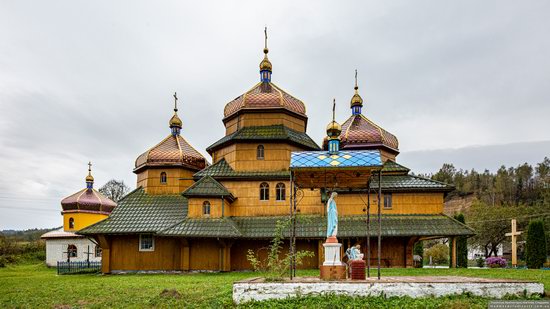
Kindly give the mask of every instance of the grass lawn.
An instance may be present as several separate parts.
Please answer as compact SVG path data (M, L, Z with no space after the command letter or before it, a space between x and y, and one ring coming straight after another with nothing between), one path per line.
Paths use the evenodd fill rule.
M258 276L258 273L209 273L176 275L172 274L140 274L103 276L99 275L71 275L57 276L54 269L49 269L41 264L34 265L19 265L0 269L0 308L26 307L55 308L92 307L221 307L232 307L232 281ZM359 298L323 296L297 299L248 304L244 307L265 308L283 307L287 308L310 307L320 308L353 307L386 308L392 307L409 308L486 308L489 300L477 297L463 296L415 299L407 298L392 298L386 299L381 297ZM386 276L447 275L474 276L478 277L522 279L543 282L546 290L550 291L550 271L534 270L491 269L383 269L381 274ZM299 271L300 276L318 276L317 270ZM181 295L160 295L164 289L174 289Z

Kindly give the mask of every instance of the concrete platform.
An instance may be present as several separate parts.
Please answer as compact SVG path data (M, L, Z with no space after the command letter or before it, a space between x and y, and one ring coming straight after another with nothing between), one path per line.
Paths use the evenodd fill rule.
M283 299L288 297L307 296L330 294L352 296L378 296L383 295L387 297L398 296L407 296L415 298L432 296L436 297L468 293L493 299L500 299L507 295L515 295L519 296L536 294L543 295L545 286L541 283L520 280L479 278L450 276L405 276L403 277L384 277L379 280L372 278L362 281L323 281L316 277L304 277L296 278L292 281L288 280L279 282L267 282L262 278L253 278L233 283L233 301L237 304L254 300L259 301L271 299Z

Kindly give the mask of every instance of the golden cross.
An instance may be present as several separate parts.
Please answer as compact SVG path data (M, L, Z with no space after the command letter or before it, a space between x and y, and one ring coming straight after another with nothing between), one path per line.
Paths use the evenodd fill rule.
M177 103L178 99L177 96L177 92L175 92L173 96L174 96L175 101L174 102L175 106L174 104L174 111L176 112L178 111L177 107Z
M521 235L523 231L517 231L517 224L516 219L512 219L511 222L511 233L506 233L505 236L510 236L512 237L511 241L512 247L512 265L513 267L517 267L517 236Z
M91 172L91 168L92 164L90 160L88 164L89 168L89 174Z
M358 88L357 75L357 68L355 71L355 90L359 89Z

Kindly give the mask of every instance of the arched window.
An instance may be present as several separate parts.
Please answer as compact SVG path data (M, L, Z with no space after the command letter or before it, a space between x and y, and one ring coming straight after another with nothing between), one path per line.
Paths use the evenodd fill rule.
M263 160L264 158L264 152L265 150L263 145L258 145L257 148L257 159L259 160Z
M69 218L69 229L74 229L74 218L70 217L72 218Z
M260 184L260 199L261 201L265 201L269 200L269 184L264 182Z
M283 183L278 183L276 186L276 200L279 201L283 201L286 199L285 188L285 184Z
M203 204L203 215L208 216L210 215L210 208L211 206L209 201L204 201Z
M68 257L72 258L76 258L77 256L77 247L75 245L71 244L69 245L68 246L67 251Z
M165 172L161 172L160 177L160 183L162 184L166 184L167 182L167 176Z

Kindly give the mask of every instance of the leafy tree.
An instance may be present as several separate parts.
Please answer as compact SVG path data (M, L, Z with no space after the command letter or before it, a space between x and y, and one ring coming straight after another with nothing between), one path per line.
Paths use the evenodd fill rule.
M419 266L417 267L422 267L424 261L423 256L424 256L424 252L423 241L419 241L415 243L413 249L413 255L418 256L419 256L421 260L420 261L417 265Z
M531 269L537 269L541 268L546 261L546 257L547 252L546 247L546 237L544 229L544 223L540 220L534 220L529 223L527 234L526 249L525 247L526 263L527 267Z
M117 202L123 197L130 191L130 188L123 183L125 182L112 179L105 184L98 191L110 199L116 202Z
M449 256L448 251L449 253L449 247L445 244L439 243L425 250L424 251L424 257L425 261L430 261L430 257L432 258L432 262L436 264L446 264L448 261Z

